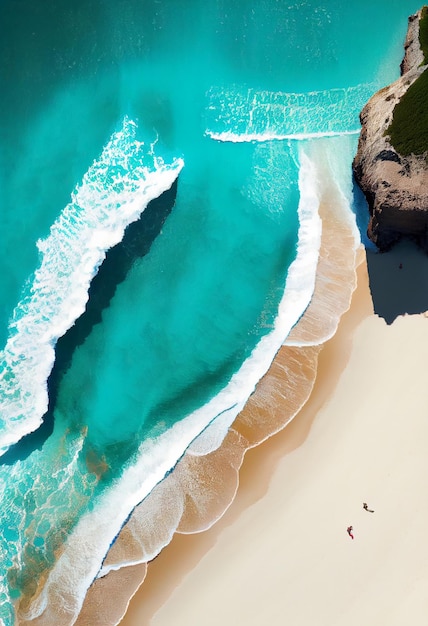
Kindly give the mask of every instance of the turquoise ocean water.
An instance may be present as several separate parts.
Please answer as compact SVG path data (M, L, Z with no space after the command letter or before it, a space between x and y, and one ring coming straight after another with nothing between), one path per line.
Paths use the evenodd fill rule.
M7 626L41 615L39 624L70 624L112 541L136 504L169 472L194 438L216 419L227 425L237 415L310 300L313 292L320 233L307 147L320 136L344 136L357 147L359 111L370 95L398 76L408 18L420 5L410 0L343 2L336 0L278 1L122 0L51 1L0 0L0 334L1 344L0 397L0 564L0 620ZM351 152L343 150L344 185L350 185ZM55 602L69 607L56 614Z

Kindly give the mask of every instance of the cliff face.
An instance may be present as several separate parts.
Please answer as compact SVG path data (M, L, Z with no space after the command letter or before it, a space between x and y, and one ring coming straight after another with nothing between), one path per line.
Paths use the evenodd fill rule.
M413 238L428 253L428 168L426 155L420 156L402 156L394 149L385 133L391 123L394 107L410 86L420 76L427 66L421 66L423 55L419 43L419 23L421 11L410 17L405 45L405 55L401 65L402 77L391 85L381 90L371 98L360 114L362 128L357 153L353 163L354 175L368 202L370 213L368 236L381 250L387 250L403 236Z

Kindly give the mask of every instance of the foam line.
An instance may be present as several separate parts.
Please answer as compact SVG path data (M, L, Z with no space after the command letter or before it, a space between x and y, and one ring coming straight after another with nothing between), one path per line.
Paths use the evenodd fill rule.
M371 83L351 87L301 93L273 92L236 87L228 90L212 87L207 93L208 105L206 111L206 135L221 141L263 141L289 139L304 139L340 135L346 133L356 133L360 132L359 112L370 97L377 89L377 85Z
M216 133L209 130L205 131L205 135L216 141L237 143L254 142L265 142L274 141L295 140L304 141L304 140L347 135L358 135L361 129L359 127L353 130L343 131L333 131L306 133L282 134L272 132L260 133L255 133L251 134L247 133L243 134L236 134L232 132L226 132Z

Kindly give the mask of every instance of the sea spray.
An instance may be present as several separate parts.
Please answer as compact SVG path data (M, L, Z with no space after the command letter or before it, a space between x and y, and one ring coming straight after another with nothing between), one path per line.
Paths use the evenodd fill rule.
M152 145L147 147L136 139L137 124L125 117L121 129L113 134L99 158L94 162L72 194L71 200L52 227L48 238L37 243L41 258L40 266L26 286L24 297L14 310L7 343L0 357L0 454L26 434L38 428L48 405L47 380L53 366L55 343L84 311L90 282L104 258L106 250L120 241L127 225L137 219L149 202L171 187L183 166L183 161L179 158L168 164L154 154Z

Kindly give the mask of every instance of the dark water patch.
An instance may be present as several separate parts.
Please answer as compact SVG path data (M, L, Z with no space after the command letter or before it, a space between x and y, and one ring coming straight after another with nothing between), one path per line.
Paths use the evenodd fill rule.
M14 445L1 457L0 464L13 464L28 457L33 451L40 448L53 431L55 406L60 382L64 374L70 366L75 349L84 343L95 325L101 322L103 312L109 305L119 284L123 282L136 260L145 256L150 250L151 246L161 231L163 225L175 203L178 182L176 180L170 189L149 203L138 220L128 225L121 242L107 251L105 259L93 279L88 292L89 298L85 311L76 321L74 325L58 340L55 349L55 362L47 383L49 399L48 411L43 418L43 422L37 430L27 435Z
M402 240L393 247L390 251L382 253L367 249L367 263L370 289L375 313L384 319L387 324L391 324L398 316L406 314L419 314L428 311L428 255L421 250L416 244L409 240Z
M0 85L2 89L2 118L13 123L26 120L46 104L59 85L85 73L94 73L101 68L103 63L111 62L112 52L110 42L103 40L105 21L105 4L100 0L79 0L72 2L65 0L46 0L35 3L30 0L3 0L0 9L0 54L2 61L0 71Z

